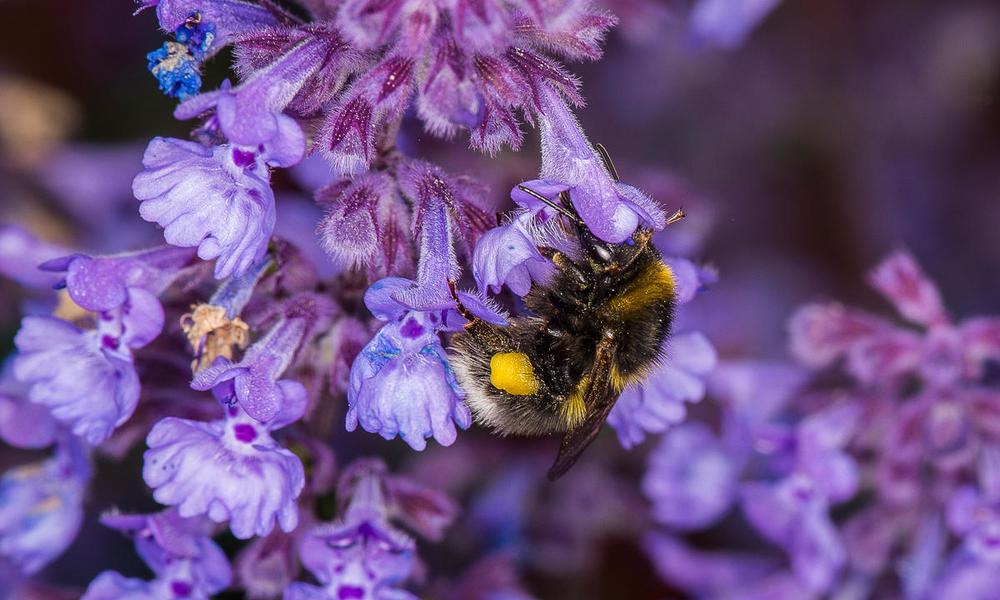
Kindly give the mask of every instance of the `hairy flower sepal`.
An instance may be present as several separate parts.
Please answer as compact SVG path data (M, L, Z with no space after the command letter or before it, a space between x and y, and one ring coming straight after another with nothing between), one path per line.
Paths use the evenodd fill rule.
M541 181L526 182L525 187L549 190L560 184L569 185L569 195L574 208L593 234L606 242L621 243L630 237L640 224L655 230L662 229L666 224L666 213L649 196L632 186L617 181L587 138L573 114L558 92L549 86L543 86L541 91L539 120L542 144Z
M300 418L306 407L305 389L300 386L301 396L286 399L284 410L271 422L264 424L251 417L233 401L225 401L235 393L230 382L223 382L212 391L226 403L224 420L204 422L168 417L155 425L146 439L149 448L144 455L143 478L154 491L154 498L162 504L176 507L182 518L205 514L215 522L228 522L233 534L240 539L266 535L277 525L286 532L294 530L298 522L297 499L304 487L304 469L300 459L273 439L270 432Z
M441 315L414 311L384 326L362 351L352 366L348 394L349 409L346 422L348 431L354 431L359 424L367 431L389 439L399 436L415 450L423 450L426 446L425 438L432 437L445 446L452 444L457 437L456 424L464 430L472 423L471 413L464 401L465 392L458 386L437 332L442 323Z

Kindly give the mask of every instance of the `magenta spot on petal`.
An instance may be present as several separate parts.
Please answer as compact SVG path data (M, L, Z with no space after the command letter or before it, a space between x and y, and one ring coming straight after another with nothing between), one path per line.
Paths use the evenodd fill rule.
M108 349L117 350L120 345L120 341L116 338L109 335L104 335L101 339L102 346Z
M241 168L247 168L255 164L256 156L253 152L245 151L238 149L233 149L232 156L234 163Z
M180 581L173 581L171 584L171 589L174 595L178 597L189 597L192 591L192 586L188 582Z
M410 339L414 339L419 337L424 334L425 330L424 328L416 319L410 318L403 325L400 330L403 336Z
M338 588L338 598L342 600L349 599L359 599L364 598L364 589L360 587L344 585Z
M237 440L246 443L250 443L257 438L257 433L254 427L248 424L238 424L234 426L234 434Z

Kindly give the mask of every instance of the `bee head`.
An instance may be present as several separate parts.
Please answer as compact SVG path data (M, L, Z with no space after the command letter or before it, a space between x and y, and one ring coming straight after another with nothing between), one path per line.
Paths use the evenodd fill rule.
M587 258L594 264L606 268L614 266L623 267L632 263L646 248L650 242L652 235L652 230L645 228L638 228L633 235L621 243L608 243L595 236L581 221L577 226L581 247Z

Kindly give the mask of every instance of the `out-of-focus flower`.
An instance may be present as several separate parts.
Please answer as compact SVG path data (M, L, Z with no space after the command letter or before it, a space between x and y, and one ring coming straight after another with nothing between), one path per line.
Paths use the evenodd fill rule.
M28 397L32 402L48 407L54 417L92 444L99 444L132 415L139 397L139 382L130 353L121 338L99 330L85 331L59 319L44 317L26 317L15 339L19 352L14 361L13 368L16 378L29 385Z
M698 41L719 47L731 49L740 46L751 31L759 25L778 4L781 0L698 0L691 11L689 25L692 36Z
M810 304L800 309L789 322L792 353L805 364L815 367L823 367L842 357L846 358L846 369L862 383L896 386L906 374L918 374L926 385L939 389L953 386L961 380L973 380L981 374L985 362L1000 357L1000 318L978 317L954 325L948 317L936 287L923 273L910 254L900 251L891 255L871 274L870 283L888 299L905 319L926 329L922 336L916 331L898 326L862 311L845 308L838 304Z
M245 590L247 597L255 600L281 597L284 590L292 581L299 567L296 549L297 535L275 530L265 537L256 538L243 548L235 560L234 566L238 585ZM297 532L303 531L301 524Z
M0 274L15 281L24 286L34 288L46 288L57 282L60 277L39 269L39 265L47 261L71 253L63 247L44 242L28 231L17 225L0 225Z
M377 600L415 600L416 596L398 588L415 569L416 551L414 540L392 527L388 519L388 510L381 470L374 469L352 475L345 474L345 478L352 479L346 508L339 522L318 525L308 532L302 541L299 552L303 565L319 581L320 586L294 582L285 589L284 600L337 600L345 598L359 598Z
M140 216L164 227L164 237L169 244L182 247L197 247L199 257L205 260L217 259L214 273L218 279L243 273L263 257L275 222L274 198L269 183L269 173L262 156L227 145L209 148L196 143L173 139L155 138L150 142L143 159L144 171L137 175L133 183L133 192L140 203Z
M224 421L201 422L169 417L156 424L147 437L148 450L144 454L143 478L154 491L154 498L163 505L175 506L182 517L206 515L215 522L228 522L234 535L241 539L268 534L277 523L285 532L292 531L298 523L297 499L304 486L304 470L300 459L273 439L270 431L285 426L301 417L306 405L305 391L300 384L288 386L283 397L284 403L273 420L263 424L250 416L239 406L232 380L224 380L212 390L226 408Z
M630 448L642 442L648 433L662 433L670 427L683 421L687 413L686 403L699 402L705 395L705 378L716 365L717 357L714 348L704 335L697 332L672 335L667 341L665 356L660 365L640 384L626 388L609 415L608 422L616 431L623 447Z
M30 402L28 398L29 386L17 381L13 373L12 360L6 360L0 370L0 438L6 443L17 448L38 449L52 445L55 441L59 430L58 423L51 415L47 407Z
M134 538L136 550L156 576L150 581L124 577L116 571L104 571L95 578L83 596L84 600L116 600L120 599L151 600L186 598L205 600L229 586L231 579L230 565L223 551L211 540L212 524L202 517L181 518L174 509L150 515L123 515L114 512L101 518L104 525L123 532Z
M699 529L712 525L731 505L736 496L739 467L717 438L702 423L688 423L668 432L648 458L649 466L643 481L643 490L653 503L652 516L656 521L680 530Z
M4 473L0 481L0 555L11 561L22 571L29 574L35 573L61 554L74 539L83 519L83 500L85 488L90 476L90 466L85 452L75 440L66 440L58 446L54 456L46 461L13 468Z

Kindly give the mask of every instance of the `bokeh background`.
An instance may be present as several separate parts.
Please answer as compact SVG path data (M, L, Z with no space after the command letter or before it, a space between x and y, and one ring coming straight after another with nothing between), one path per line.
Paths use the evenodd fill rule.
M609 146L621 173L672 208L683 205L690 217L669 233L678 252L716 266L720 281L687 309L686 317L707 333L723 359L785 357L785 323L793 308L806 301L833 297L884 313L884 304L865 286L864 273L892 248L907 246L942 287L949 309L961 316L998 311L1000 301L1000 4L993 0L858 0L782 3L738 47L720 48L693 34L685 17L688 3L607 0L623 19L600 62L574 66L589 104L579 115L592 138ZM0 178L0 221L23 224L47 240L97 252L116 252L155 243L160 234L139 218L130 190L146 141L156 135L186 136L188 125L170 118L174 102L158 93L144 56L163 42L152 11L135 16L128 0L56 2L5 0L0 8ZM553 539L552 552L538 551L527 571L532 590L542 598L619 598L626 587L630 598L680 597L657 577L636 544L629 514L645 505L635 484L642 464L605 438L593 452L607 456L605 472L587 464L558 486L544 489L517 469L542 471L551 442L518 440L496 441L479 432L461 438L453 448L432 450L419 458L363 433L334 439L340 461L372 451L457 491L467 510L448 549L421 551L432 572L448 574L482 530L500 536L520 510L534 535ZM141 459L133 454L120 463L102 462L88 502L88 520L75 546L42 574L47 581L66 586L83 586L101 569L113 567L128 574L144 572L128 541L96 523L97 512L115 503L136 510L155 506L138 481ZM533 136L518 155L477 156L463 144L430 140L412 123L404 131L412 150L456 171L473 173L491 184L493 202L500 208L511 185L536 175L537 139ZM306 192L313 170L278 177L279 231L309 247L311 224L320 216ZM0 284L0 354L9 352L22 305L33 300L7 281ZM495 457L494 483L471 486L461 477L471 450ZM205 77L209 88L226 76L227 56L218 57ZM3 448L0 466L22 462L25 454ZM563 512L557 527L549 518Z

